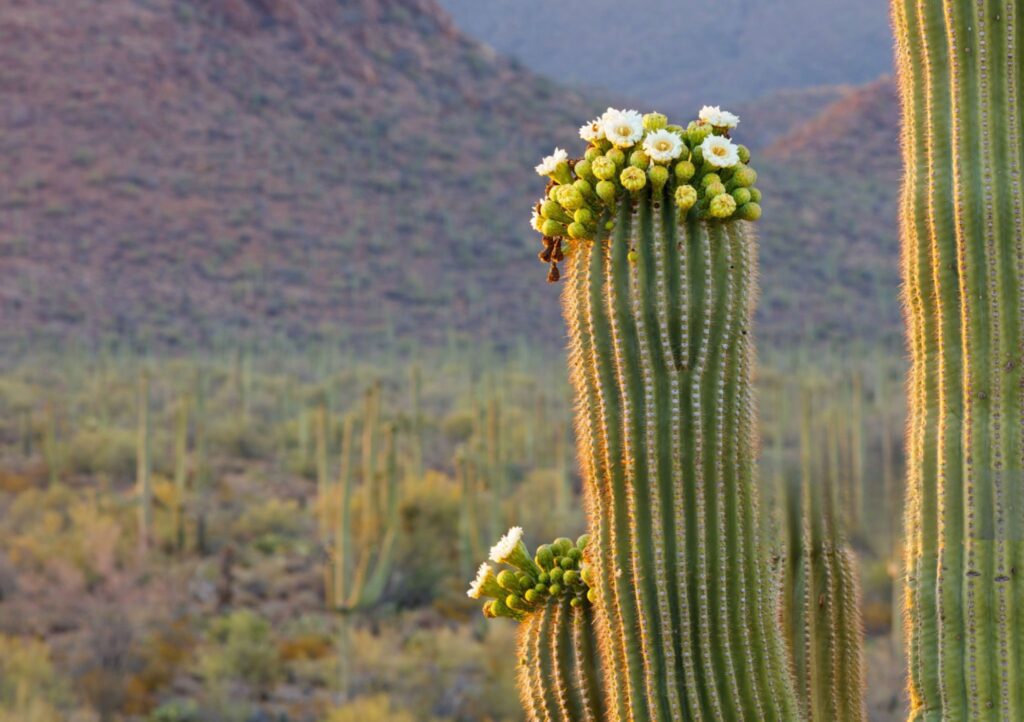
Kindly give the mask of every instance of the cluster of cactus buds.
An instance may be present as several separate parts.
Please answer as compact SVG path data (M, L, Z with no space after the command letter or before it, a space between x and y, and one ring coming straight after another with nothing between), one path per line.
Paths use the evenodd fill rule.
M582 535L576 542L564 537L540 546L532 557L522 539L522 529L514 526L491 550L491 561L507 568L497 570L486 562L482 564L466 595L474 599L488 598L483 604L483 614L489 618L506 617L522 621L532 612L553 600L568 599L571 607L579 607L593 600L591 596L591 569L584 560L584 551L589 540L589 535Z
M590 144L581 158L570 159L566 151L557 148L536 167L537 173L550 179L544 196L535 204L531 226L542 235L544 249L538 254L542 262L550 265L549 282L560 278L557 264L570 252L574 241L591 241L613 228L614 210L622 197L636 198L647 187L659 195L664 191L684 216L702 220L758 220L761 215L761 193L755 186L758 174L750 165L750 150L731 141L730 132L739 123L739 117L713 106L705 106L697 119L684 126L669 124L667 117L659 113L640 114L636 111L608 109L603 115L580 128L580 136Z

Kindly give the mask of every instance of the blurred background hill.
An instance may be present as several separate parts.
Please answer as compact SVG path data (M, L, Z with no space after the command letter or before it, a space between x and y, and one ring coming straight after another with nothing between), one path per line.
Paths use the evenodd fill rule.
M740 14L735 3L708 5L681 15L662 2L643 3L628 14L638 41L617 44L597 30L619 27L612 3L518 6L447 2L456 20L431 0L208 1L204 0L17 0L0 7L0 212L0 271L12 280L0 290L1 332L8 349L104 339L127 341L138 348L188 348L220 338L344 341L365 349L401 339L430 345L463 333L498 344L525 337L554 350L561 346L561 323L536 316L556 299L533 260L535 240L524 218L542 186L531 167L555 143L580 150L575 128L611 102L636 103L692 115L702 101L726 98L743 117L739 135L759 153L767 213L761 228L765 295L760 314L762 343L783 346L806 340L899 344L895 287L896 103L886 82L857 86L888 67L883 3L764 3ZM623 79L649 78L643 67L674 53L680 76L634 87ZM808 25L798 33L824 45L791 43L761 27L789 27L795 16ZM581 63L575 44L612 46L603 64ZM689 36L725 38L713 53ZM487 45L459 31L455 21L487 38ZM498 54L491 46L516 51L520 61ZM771 48L746 37L773 38Z

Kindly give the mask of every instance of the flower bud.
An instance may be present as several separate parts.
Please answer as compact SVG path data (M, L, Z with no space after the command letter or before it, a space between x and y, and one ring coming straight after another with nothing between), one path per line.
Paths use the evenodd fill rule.
M594 194L593 186L588 180L582 179L578 179L572 185L585 199L589 199L593 198Z
M570 211L574 211L582 207L585 201L583 195L572 185L564 185L559 187L559 191L555 199L560 203L563 208Z
M570 601L570 605L575 608L576 607L580 607L583 603L581 598L577 597L573 597Z
M600 180L596 187L596 193L601 200L608 205L613 205L615 201L617 193L617 187L611 180Z
M557 584L561 582L563 577L564 571L560 566L556 566L550 573L550 579L553 584Z
M753 186L757 179L757 173L751 168L747 166L743 166L738 168L737 168L732 178L732 183L739 187L748 187Z
M574 221L578 223L587 224L593 223L594 215L591 209L585 207L576 211L574 215Z
M538 583L546 585L550 582L550 577L549 573L545 571L541 573L538 577ZM553 556L551 562L551 566L554 566Z
M669 174L668 169L661 165L653 165L648 171L648 176L655 191L660 191L668 181Z
M720 175L716 173L709 173L700 178L700 185L702 189L706 189L709 184L714 183L720 183L721 179Z
M509 592L518 593L521 589L519 581L514 572L506 569L500 572L497 576L497 582L501 588Z
M630 250L627 255L627 259L630 264L636 264L639 259L639 255L637 251L633 250Z
M566 557L574 563L578 563L582 558L583 555L581 550L576 547L572 547L567 553Z
M574 545L571 539L564 537L558 537L552 544L553 550L557 556L564 556Z
M693 164L698 165L703 163L703 151L702 146L698 145L693 147L691 151L691 155L690 159Z
M760 203L762 196L760 190L754 187L750 187L749 190L751 194L751 200L756 203Z
M567 223L571 221L571 217L567 214L558 202L554 200L546 200L541 205L541 215L546 219L556 220L563 223Z
M665 125L665 129L677 134L684 138L685 142L685 129L681 126L674 124Z
M594 588L590 588L587 593L587 597L588 601L592 604L596 604L597 600L597 593Z
M678 182L684 183L690 180L694 175L696 171L694 164L689 161L680 161L675 166L675 175Z
M566 234L567 230L565 225L556 221L551 219L548 219L544 221L542 228L542 232L545 236L552 237L562 236Z
M525 601L531 604L534 604L541 600L541 596L539 592L532 588L525 592L524 597Z
M584 159L591 162L597 158L603 156L603 152L600 148L593 146L589 146L586 150L584 154Z
M523 599L514 594L509 594L504 600L507 607L513 610L523 612L528 611L529 607Z
M580 580L580 576L578 571L574 570L567 570L563 576L563 580L566 585L571 586L577 584Z
M615 176L616 168L615 162L606 156L601 156L591 161L591 170L596 177L601 180L610 180Z
M536 551L535 558L536 563L544 570L548 570L552 568L553 564L553 554L550 545L545 544L538 547ZM545 574L542 572L540 581L547 582L544 578ZM582 212L581 210L576 213Z
M622 149L615 147L606 152L605 157L612 161L618 167L622 167L626 161L626 157L624 152Z
M696 189L690 185L681 185L676 188L675 195L675 202L678 208L683 212L687 211L695 205L698 197Z
M629 157L629 164L634 167L645 170L650 166L650 157L642 150L634 150Z
M756 202L749 202L739 207L737 211L737 217L749 221L755 221L759 219L762 213L761 206Z
M686 138L690 144L691 148L695 148L701 144L705 138L713 132L713 128L708 124L703 123L691 122L686 130Z
M558 163L550 177L560 184L568 184L572 182L572 174L567 161L563 161Z
M738 155L741 163L749 163L750 157L750 151L748 147L744 145L740 144L737 147Z
M704 188L706 198L712 198L726 193L726 188L720 181L707 184Z
M666 128L668 120L666 116L660 113L653 112L643 115L643 125L646 130L651 131Z
M575 562L570 556L565 556L560 559L560 564L559 564L562 569L567 571L571 569L575 566Z
M548 590L550 595L556 597L561 594L562 589L561 584L555 583L550 586Z
M586 565L582 567L580 572L581 578L588 586L594 586L595 579L593 567L589 565Z
M591 179L593 176L591 166L591 161L584 158L578 161L575 166L574 169L577 178L584 179Z
M577 240L586 240L591 235L584 224L577 222L572 222L567 227L567 233L570 238Z
M731 195L724 193L714 196L711 200L709 207L709 215L715 218L724 219L728 218L737 210L737 205L735 200Z
M746 188L738 188L733 190L731 194L736 201L737 205L741 206L751 201L751 192Z
M620 175L620 182L625 189L631 192L638 192L646 185L647 177L643 171L633 166L624 169Z
M576 547L581 550L585 550L591 539L590 534L584 534L577 538Z

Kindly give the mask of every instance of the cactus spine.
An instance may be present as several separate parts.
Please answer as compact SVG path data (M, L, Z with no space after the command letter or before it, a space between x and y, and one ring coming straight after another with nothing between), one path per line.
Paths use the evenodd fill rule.
M866 719L862 652L863 632L859 608L860 592L856 560L844 537L838 478L835 474L836 447L832 445L829 462L830 471L815 481L815 471L812 467L812 406L810 394L805 392L802 402L800 475L789 482L786 489L787 555L781 578L781 618L788 639L802 717L817 722L855 722Z
M1024 75L1020 55L1024 37L1024 8L1016 2L916 2L892 0L903 116L904 186L901 209L904 297L912 361L909 401L905 604L912 719L1024 719L1024 647L1022 555L1024 492L1019 475L1024 454L1021 344L1024 319L1024 206L1021 184Z

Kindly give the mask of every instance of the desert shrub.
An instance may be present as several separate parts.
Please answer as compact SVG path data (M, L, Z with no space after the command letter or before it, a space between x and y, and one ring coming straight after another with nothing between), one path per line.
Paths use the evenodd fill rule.
M210 643L205 646L200 656L200 669L209 683L220 684L235 681L246 684L255 692L263 694L269 692L281 677L282 667L270 624L265 618L250 610L238 610L215 620L209 629Z
M409 481L406 486L400 509L400 522L401 526L396 559L398 568L394 576L398 581L393 594L396 602L404 607L433 602L445 581L458 574L458 537L451 531L458 528L459 506L459 489L453 481L435 472L428 472L422 479Z
M299 534L302 529L305 515L301 512L297 501L272 498L248 507L232 526L232 536L245 540L251 540L267 535L292 536Z
M58 677L50 657L49 647L44 641L0 635L0 722L61 722L66 719L65 709L68 699L68 692Z
M211 447L218 453L226 457L236 459L265 459L270 455L271 449L266 436L255 425L235 416L214 417L210 425L209 436Z
M326 722L419 722L418 718L408 711L395 708L389 698L384 694L361 697L331 711L328 715Z
M148 717L148 722L200 722L201 718L199 709L195 702L188 700L172 700L161 705L152 711Z
M135 472L136 460L136 448L134 432L126 429L93 427L77 431L69 441L68 454L68 468L72 473L89 474L105 473L117 479L130 479Z

